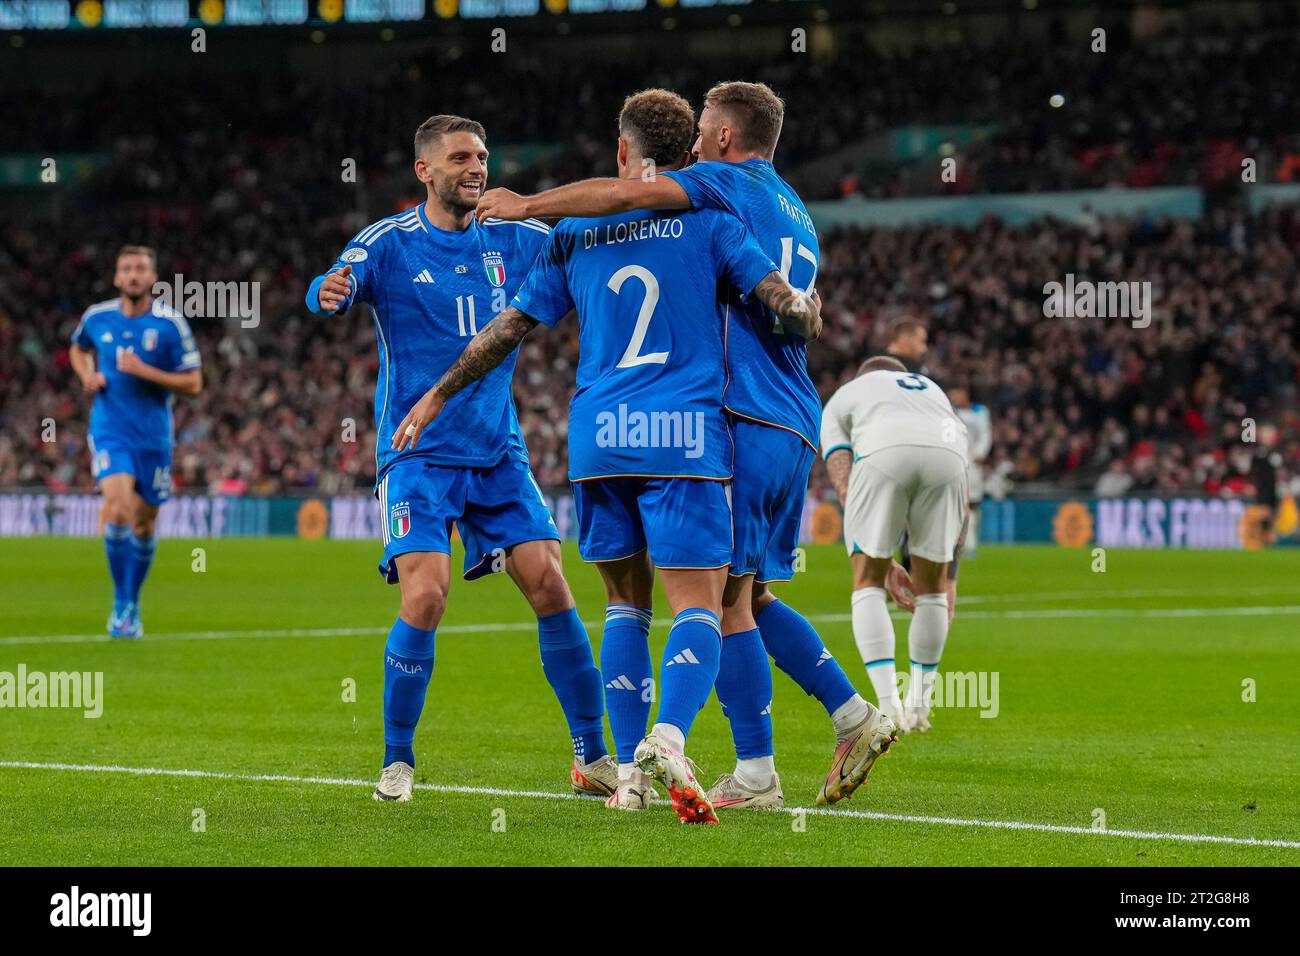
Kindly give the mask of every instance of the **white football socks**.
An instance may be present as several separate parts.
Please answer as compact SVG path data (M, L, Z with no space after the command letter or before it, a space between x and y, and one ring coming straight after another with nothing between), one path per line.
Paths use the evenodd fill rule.
M767 788L772 782L775 776L774 757L770 755L765 757L738 759L733 776L741 785L753 790L762 790Z
M674 725L665 723L655 723L651 729L651 735L658 736L680 753L684 753L685 745L685 737L681 730Z
M911 683L908 694L907 706L928 713L933 686L948 634L947 595L943 592L918 595L916 599L916 607L908 632L908 648L911 661Z
M895 714L901 710L897 681L895 657L895 631L887 608L885 589L877 587L869 587L853 591L852 597L852 625L854 638L881 708L888 713Z
M831 715L837 739L842 740L852 730L864 721L869 713L869 704L856 692L851 698L837 708Z

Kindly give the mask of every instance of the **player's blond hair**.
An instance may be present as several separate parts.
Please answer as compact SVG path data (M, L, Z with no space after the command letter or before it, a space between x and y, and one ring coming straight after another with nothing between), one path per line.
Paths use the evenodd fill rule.
M627 97L619 114L618 121L620 136L633 142L643 158L652 160L657 166L668 166L680 163L690 150L695 133L695 114L688 102L678 94L664 89L647 89Z
M863 375L875 371L884 370L896 372L908 372L907 367L899 360L889 356L876 356L863 361L858 370L858 375Z
M774 152L781 133L784 117L784 101L765 83L730 81L718 83L709 90L704 99L704 105L724 112L730 121L741 147L770 157Z

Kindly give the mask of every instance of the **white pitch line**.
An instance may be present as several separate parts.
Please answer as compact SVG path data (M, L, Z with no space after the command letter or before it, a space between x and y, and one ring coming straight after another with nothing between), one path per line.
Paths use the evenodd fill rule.
M957 620L1015 619L1168 618L1282 616L1300 615L1300 605L1276 605L1193 608L1130 609L1102 608L1070 608L975 610L962 611L959 598ZM388 627L340 628L262 629L150 633L145 636L146 641L179 641L266 638L334 637L387 635ZM0 637L0 645L42 645L96 643L109 643L111 639L104 633L71 635L29 635ZM438 634L492 633L506 631L534 631L537 623L528 621L445 625L438 628ZM812 623L846 623L852 619L849 614L820 614L807 617ZM595 632L603 627L603 621L583 621L588 630ZM671 627L672 619L660 618L653 621L654 628ZM891 616L900 620L908 619L907 613L895 611Z
M1089 827L1046 824L1018 821L1001 821L819 808L787 808L786 813L892 822L1039 832L1102 837L1295 849L1300 849L1300 841L1129 830L1096 830ZM263 774L251 774L185 769L141 768L110 765L89 765L19 761L0 761L0 768L68 771L228 780L243 782L268 782L362 787L373 787L373 781L351 778L315 777ZM563 800L588 800L570 793L432 784L415 784L414 789L458 794Z

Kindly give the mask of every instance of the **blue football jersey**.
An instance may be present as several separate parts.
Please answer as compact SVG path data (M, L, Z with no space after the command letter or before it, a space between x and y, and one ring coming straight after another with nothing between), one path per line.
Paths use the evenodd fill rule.
M453 397L416 448L397 453L391 447L394 431L411 407L455 363L471 339L509 304L551 231L540 221L507 222L491 219L481 224L474 221L463 231L445 231L429 223L422 204L404 213L383 219L362 230L341 253L331 272L351 264L353 291L338 313L344 312L357 300L368 304L377 332L381 359L375 397L377 478L399 457L417 456L445 466L490 467L509 457L528 461L510 389L517 355ZM324 275L317 277L307 292L307 307L322 315L316 296Z
M579 361L568 426L570 480L620 476L730 478L732 444L722 411L726 372L719 283L726 283L741 301L776 266L736 217L714 209L670 214L638 211L603 218L563 220L556 228L512 305L549 327L576 308L579 320Z
M85 311L71 338L80 349L97 352L97 368L105 376L106 386L96 394L90 417L90 439L96 447L170 452L173 444L172 391L117 369L118 350L134 351L145 363L167 372L187 371L201 368L201 359L188 324L178 312L155 299L148 313L138 317L126 317L121 311L119 298L92 305Z
M758 302L741 303L733 295L727 311L727 358L729 381L725 402L727 409L743 417L796 431L814 450L817 446L822 404L806 368L806 343L799 335L785 332L772 313ZM663 173L683 186L694 208L728 210L746 224L764 250L780 263L780 272L792 286L805 291L812 290L818 269L819 246L815 227L802 201L767 160L755 159L741 163L701 162L682 170Z

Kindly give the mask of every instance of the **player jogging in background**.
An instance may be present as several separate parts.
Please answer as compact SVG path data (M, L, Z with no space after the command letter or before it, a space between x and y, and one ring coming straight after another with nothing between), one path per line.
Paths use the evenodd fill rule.
M815 300L791 287L737 218L712 209L671 214L638 211L596 219L565 219L555 230L511 308L469 346L463 357L408 415L413 444L449 398L497 366L538 323L552 327L576 308L580 329L577 386L568 421L570 467L584 560L598 564L609 595L601 663L619 762L619 787L606 803L615 809L642 810L653 798L650 774L664 783L679 818L687 822L717 822L685 754L687 735L714 686L721 649L721 605L733 546L727 480L731 473L732 445L722 405L725 384L724 321L715 291L721 281L769 306L797 334L812 337L821 329ZM648 163L669 170L687 161L695 115L684 99L666 90L648 90L627 98L619 118L618 169L621 176L639 177ZM674 616L661 665L657 721L646 735L653 675L648 639L656 567Z
M476 222L473 213L488 176L485 131L477 121L442 114L426 120L415 133L415 173L428 190L425 203L366 227L346 247L332 271L313 280L305 299L313 313L342 314L357 301L366 302L377 329L381 363L375 398L377 495L382 510L384 558L379 571L401 588L401 606L384 651L385 754L376 800L411 800L415 762L413 742L435 660L435 635L450 584L450 534L454 522L465 542L465 580L505 569L537 615L543 670L564 711L574 749L571 779L575 791L608 796L616 782L616 767L604 746L602 688L588 638L563 575L557 530L531 472L510 390L515 357L447 405L447 427L418 449L397 452L391 445L399 421L434 376L452 366L468 342L507 305L550 233L543 223Z
M824 805L852 794L893 739L894 724L860 696L809 621L775 597L767 585L791 578L822 404L806 369L806 345L760 304L727 293L727 386L724 403L731 420L735 446L733 493L734 555L724 603L723 646L716 691L732 727L738 766L716 782L709 796L719 807L776 808L785 802L775 769L771 713L772 677L766 654L807 693L817 698L831 716L837 740L832 763L817 798ZM783 120L784 102L764 84L732 82L718 84L706 94L694 151L701 161L686 169L643 178L586 180L525 198L501 189L486 194L479 212L517 220L526 216L606 216L632 209L717 209L730 212L745 223L794 288L812 290L820 251L814 225L799 197L777 173L772 162Z
M857 377L836 392L826 406L821 429L822 451L831 481L844 507L844 534L853 569L852 622L855 639L883 710L895 718L904 731L928 731L930 694L949 631L947 568L963 533L967 502L967 434L947 397L933 381L887 356L864 361ZM911 578L916 604L907 634L911 667L907 701L900 703L895 673L895 634L885 601L885 581L902 533L908 533L912 561Z
M201 359L188 325L180 314L151 296L157 278L157 259L153 248L128 244L118 252L114 283L121 296L87 308L73 334L69 360L86 393L94 398L88 437L93 471L104 499L104 543L114 590L113 607L108 620L108 633L113 638L138 639L143 635L139 595L155 554L155 523L160 506L170 497L173 436L172 402L174 394L197 396L202 390Z

